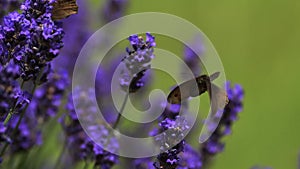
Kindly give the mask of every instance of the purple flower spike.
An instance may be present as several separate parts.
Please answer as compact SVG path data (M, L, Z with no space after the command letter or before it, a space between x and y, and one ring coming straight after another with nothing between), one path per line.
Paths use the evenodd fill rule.
M153 162L151 158L140 158L135 160L134 160L133 164L133 168L136 169L155 169L153 165Z
M93 120L97 115L97 111L91 101L89 96L93 91L92 89L85 91L78 87L75 92L70 95L66 108L67 112L60 120L66 135L67 143L68 147L70 147L70 154L74 162L81 160L92 160L96 166L99 166L104 169L108 169L112 168L114 164L118 163L118 159L115 154L108 152L91 140L82 127L78 118L79 115L87 123L91 123L87 129L91 135L102 143L108 146L110 150L114 152L118 150L118 143L116 139L110 137L108 129L104 125L98 124L94 124ZM77 100L76 102L81 104L79 105L73 105L73 98ZM75 113L75 106L78 107Z
M1 92L0 99L0 116L2 117L6 117L9 112L13 110L14 112L12 113L16 113L23 109L30 101L31 96L27 93L22 91L18 82L17 79L19 76L19 70L17 65L12 61L11 61L6 65L4 66L0 65L0 94Z
M184 148L184 149L183 153L179 155L180 159L179 164L177 169L200 169L202 168L202 164L201 157L200 153L193 149L194 148L187 144L186 144Z
M201 67L200 65L201 61L199 57L201 57L203 54L205 50L204 45L200 36L196 36L196 37L192 44L193 49L197 50L195 51L190 48L191 47L185 46L184 51L184 61L189 68L195 76L199 76L201 73Z
M51 2L47 0L26 0L21 7L22 13L14 12L7 15L4 19L3 25L0 26L0 42L1 50L0 52L1 64L5 64L12 59L19 65L20 69L21 77L26 81L31 79L36 80L38 74L58 55L58 51L64 46L62 40L64 33L61 27L51 19L51 13L52 9Z
M60 105L66 90L70 83L69 78L67 72L63 70L64 71L58 71L60 72L50 74L49 80L46 83L36 90L31 104L30 104L28 109L27 112L34 112L36 117L38 117L43 123L43 121L47 121L50 117L53 117L58 113Z
M19 8L20 4L20 1L18 0L1 0L0 3L0 23L2 23L2 20L4 16L5 15L9 12L11 12Z
M236 121L238 113L242 110L242 104L244 93L242 88L240 85L236 85L232 88L231 89L230 82L227 82L225 86L229 101L229 103L225 106L223 114L219 123L215 131L214 132L206 142L202 144L200 151L201 153L203 164L206 165L209 161L210 158L218 153L222 152L224 148L224 143L221 141L223 137L231 133L232 122Z
M145 79L143 79L147 70L151 67L150 63L153 58L154 58L154 53L153 55L155 44L155 38L150 33L146 33L146 42L141 36L135 35L131 35L128 39L132 47L132 49L128 48L126 48L127 54L125 58L124 57L125 66L124 70L122 70L120 79L120 84L123 90L127 92L128 88L130 93L136 92L139 89L145 85Z
M105 22L109 22L116 19L120 17L124 14L126 7L128 3L128 0L107 0L104 6L103 13L101 16L103 16L103 19Z

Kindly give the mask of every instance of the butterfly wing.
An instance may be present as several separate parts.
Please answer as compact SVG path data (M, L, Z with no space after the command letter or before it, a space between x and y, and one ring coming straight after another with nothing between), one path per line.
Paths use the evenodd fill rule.
M188 99L190 97L196 97L200 95L209 90L209 89L211 85L211 81L215 79L219 76L220 72L213 73L210 77L206 75L202 75L194 79L189 80L181 84L172 90L168 96L168 98L167 99L170 104L180 104L182 100Z
M190 90L193 86L193 83L195 83L195 80L191 80L187 81L183 83L178 86L177 86L172 90L168 96L167 101L168 99L168 103L173 104L181 104L181 101L186 99L190 97Z
M205 121L204 125L200 134L199 141L201 143L205 142L208 139L218 126L218 124L221 119L223 115L224 108L228 102L228 98L225 90L212 83L211 83L208 89L208 91L210 98L211 105L210 108L210 112L208 116Z
M52 19L55 20L60 20L66 18L71 15L76 14L78 11L78 7L76 3L76 0L57 0L53 5L52 15Z

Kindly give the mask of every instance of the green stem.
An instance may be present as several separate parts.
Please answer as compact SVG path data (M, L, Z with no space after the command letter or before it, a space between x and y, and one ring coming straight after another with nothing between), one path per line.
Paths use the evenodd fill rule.
M27 155L30 153L30 149L29 152L27 152L23 154L22 154L20 162L18 162L17 169L24 168L21 166L25 166L24 165L27 160L29 156Z
M17 130L18 129L21 122L27 109L29 105L30 104L26 104L26 105L22 112L21 113L16 126L15 127L12 132L12 136L14 136L16 134ZM5 143L5 144L2 150L1 149L0 157L2 157L3 156L5 152L8 147L9 143ZM4 122L5 125L10 119L12 115L12 113L11 112L15 111L14 110L14 109L13 107L13 111L11 111L10 112L7 118L5 119L6 123ZM33 94L37 86L35 82L32 90L31 93L32 94ZM23 83L22 84L23 86Z
M7 124L10 120L14 112L15 108L16 104L15 106L16 102L15 101L13 108L11 108L7 116L4 121L4 125L8 125ZM25 81L23 80L20 87L22 89L25 83Z
M22 120L27 109L29 105L30 104L27 104L21 113L20 117L16 126L13 131L13 135L14 135L19 127L20 124ZM35 82L32 90L31 93L32 94L33 94L37 86Z
M82 169L88 169L89 164L88 163L86 159L85 161L84 168Z
M13 113L12 114L13 110L14 109L11 109L8 114L4 121L4 125L8 125L7 124L11 118Z
M119 123L120 120L122 116L122 114L125 108L127 101L129 97L129 93L127 92L124 100L121 108L116 121L113 126L113 129L115 129Z
M54 169L59 169L59 167L61 163L63 157L65 153L65 151L67 147L67 141L64 141L64 143L62 151L61 151L59 156L56 162Z
M7 124L11 118L15 110L15 106L16 106L15 104L14 107L10 109L8 114L5 119L3 124L6 125L7 125ZM21 84L21 88L22 90L25 83L24 79ZM16 104L16 102L14 103Z

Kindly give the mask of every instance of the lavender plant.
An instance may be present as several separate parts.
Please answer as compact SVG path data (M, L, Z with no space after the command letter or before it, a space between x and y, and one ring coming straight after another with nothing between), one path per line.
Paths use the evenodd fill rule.
M127 54L123 61L125 62L126 69L123 69L122 73L122 77L120 79L120 84L124 91L131 92L129 93L134 92L144 85L142 78L147 70L151 67L150 63L153 58L154 58L154 53L153 55L154 49L152 49L156 46L155 39L150 33L146 33L146 41L144 41L143 37L136 35L132 35L127 39L129 40L132 47L132 49L128 48L126 48Z
M60 23L52 19L52 13L54 0L25 0L20 7L20 12L15 11L10 13L4 17L2 25L0 27L0 62L1 80L0 84L1 88L1 119L4 120L2 134L3 138L1 146L1 158L10 146L10 152L15 153L21 151L26 151L30 149L35 145L40 145L42 142L41 131L36 126L39 122L37 116L47 116L56 112L60 102L62 93L66 87L65 83L68 83L65 78L60 81L60 77L48 76L51 71L51 62L58 54L63 45L62 41L64 34ZM46 82L50 77L50 82L46 85L36 91L37 86ZM47 89L47 92L42 92Z
M35 119L41 124L56 116L59 111L60 106L65 93L70 84L70 80L68 74L65 70L60 70L62 71L54 72L50 73L48 77L48 81L35 91L32 101L29 106L26 113L34 113Z
M223 151L225 144L221 141L223 137L230 134L232 125L237 119L238 115L242 110L242 103L244 95L244 91L240 85L235 85L232 89L229 82L227 82L226 87L226 92L228 96L229 101L227 105L225 107L223 114L219 123L216 129L207 141L201 145L200 152L202 157L202 161L204 166L208 165L210 159L215 155Z
M92 91L92 89L88 91L84 91L78 87L75 92L70 95L66 107L68 113L63 116L61 120L62 125L66 135L66 144L70 151L69 151L74 163L78 161L83 160L87 162L89 161L94 163L95 167L100 166L100 168L107 169L111 168L114 164L118 163L118 158L115 154L108 152L91 140L91 138L86 134L81 125L78 116L89 114L89 116L85 118L87 123L88 122L95 117L92 117L97 115L94 106L88 96L89 96ZM93 124L88 128L95 131L95 137L101 139L105 144L109 144L112 151L118 149L118 144L114 138L110 138L108 129L100 123L101 124ZM73 98L81 102L81 105L73 105ZM75 112L75 106L80 106L80 109Z
M126 48L126 50L127 54L123 60L124 63L125 61L125 68L122 70L120 79L120 85L122 88L126 93L125 99L122 106L120 111L114 124L113 123L113 128L116 128L120 120L121 116L122 113L124 109L128 99L129 93L133 93L137 91L139 89L144 86L144 81L143 76L144 78L145 73L151 66L151 61L154 57L154 48L156 45L155 41L155 37L149 33L146 33L146 40L144 40L142 36L135 35L131 35L128 39L130 42L132 49L128 48Z
M21 3L19 0L4 0L0 1L0 23L2 23L3 17L8 13L18 9L20 7Z

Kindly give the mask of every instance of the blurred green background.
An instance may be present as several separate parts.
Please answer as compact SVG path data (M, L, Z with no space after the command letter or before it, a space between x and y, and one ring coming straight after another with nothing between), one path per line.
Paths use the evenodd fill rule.
M131 0L127 14L142 12L163 12L173 14L183 18L191 22L201 29L208 37L214 45L219 54L224 66L227 78L233 82L242 84L245 89L244 111L240 114L240 118L234 125L233 134L226 138L226 144L225 151L217 156L214 164L211 168L216 169L224 168L247 169L257 164L263 166L270 166L276 169L296 169L298 161L297 157L300 150L300 136L299 132L300 126L300 108L297 106L300 99L300 82L299 78L300 50L299 46L300 42L300 0L243 0L213 1L191 0L187 1L161 0L142 1L140 0Z

